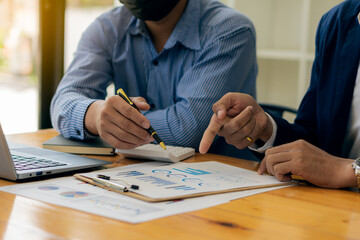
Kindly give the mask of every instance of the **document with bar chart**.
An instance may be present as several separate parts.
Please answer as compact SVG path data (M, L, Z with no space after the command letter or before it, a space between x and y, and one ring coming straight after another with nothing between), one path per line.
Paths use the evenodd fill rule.
M259 175L255 172L225 164L217 162L211 161L210 162L192 163L179 163L156 167L151 166L139 168L128 168L124 170L107 171L103 173L115 182L123 184L139 186L139 189L129 189L129 192L119 192L121 193L148 201L162 201L199 196L227 192L251 189L278 186L289 184L280 182L273 176L263 175ZM90 180L96 177L96 173L87 173L80 176Z

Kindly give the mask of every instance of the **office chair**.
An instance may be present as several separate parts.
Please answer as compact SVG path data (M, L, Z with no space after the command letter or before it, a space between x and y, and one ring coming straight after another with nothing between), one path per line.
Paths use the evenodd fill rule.
M283 106L274 104L260 103L259 104L266 112L282 117L284 116L284 113L289 113L297 115L297 110L295 109Z

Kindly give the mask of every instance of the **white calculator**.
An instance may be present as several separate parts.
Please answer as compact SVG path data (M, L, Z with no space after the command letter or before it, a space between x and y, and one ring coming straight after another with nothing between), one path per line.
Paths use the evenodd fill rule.
M146 144L139 147L129 150L117 149L116 152L121 154L125 157L130 158L134 158L152 160L162 161L169 162L177 162L185 159L195 155L195 149L190 147L170 146L166 145L166 151L160 145L156 144Z

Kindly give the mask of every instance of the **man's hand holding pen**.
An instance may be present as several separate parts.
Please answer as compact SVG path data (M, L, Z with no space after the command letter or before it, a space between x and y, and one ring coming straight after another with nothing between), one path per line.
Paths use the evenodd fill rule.
M85 126L88 132L94 135L98 135L115 148L122 149L131 149L154 141L154 138L146 131L151 127L149 120L122 98L116 95L111 97L106 100L99 100L92 103L88 109L85 116ZM150 108L145 99L141 97L134 97L136 98L131 98L132 102L136 105L139 110L149 110Z
M119 90L118 88L117 94L127 102L127 103L138 111L140 112L140 110L136 105L126 94L121 87ZM165 150L166 150L166 146L157 134L155 130L154 130L151 125L150 127L145 130L157 141L157 143Z

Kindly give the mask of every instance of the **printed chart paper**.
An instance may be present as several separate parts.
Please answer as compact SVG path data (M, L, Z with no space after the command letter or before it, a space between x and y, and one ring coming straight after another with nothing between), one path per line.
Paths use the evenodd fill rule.
M126 183L140 186L139 190L132 190L132 191L144 196L154 199L182 198L188 195L192 195L201 193L231 190L229 189L246 188L260 186L272 186L282 184L275 177L267 175L258 175L257 172L252 171L217 162L213 161L208 162L194 163L179 163L156 167L151 166L140 169L135 167L122 170L111 170L104 173L116 182L118 179L120 184ZM95 173L80 174L80 175L92 178L98 175Z
M231 200L289 186L258 189L207 196L188 199L177 201L169 201L157 203L150 203L103 189L83 182L72 177L60 178L30 183L17 184L9 186L1 187L0 190L41 201L91 213L106 217L131 223L139 223L172 215L202 209L231 201ZM135 164L117 168L115 172L120 171L128 170L135 167L139 171L143 171L149 168L157 168L163 166L165 163L151 162L149 163ZM104 174L110 170L101 170L96 172Z

